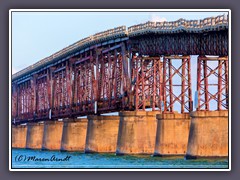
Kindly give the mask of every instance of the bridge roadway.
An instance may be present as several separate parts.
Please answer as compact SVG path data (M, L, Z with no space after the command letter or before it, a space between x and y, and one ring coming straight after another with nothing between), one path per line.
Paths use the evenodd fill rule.
M123 26L101 32L83 39L30 66L13 75L12 78L12 121L18 124L30 121L40 121L50 119L57 119L61 118L83 116L93 114L100 114L110 112L118 112L124 110L144 110L147 108L173 112L176 103L180 103L181 107L181 113L189 112L193 110L191 83L191 55L198 55L198 64L197 83L199 101L198 102L198 110L209 110L209 106L210 101L217 101L217 110L228 109L228 16L223 16L212 17L199 20L186 20L182 19L172 22L148 22L127 28ZM212 75L216 76L219 81L214 84L208 84L208 78ZM218 65L214 68L210 67L207 63L209 61L216 61ZM209 93L209 86L217 86L216 93ZM177 75L181 80L178 82L172 81ZM210 58L206 55L217 56ZM176 62L182 64L177 67ZM174 89L178 87L179 91Z

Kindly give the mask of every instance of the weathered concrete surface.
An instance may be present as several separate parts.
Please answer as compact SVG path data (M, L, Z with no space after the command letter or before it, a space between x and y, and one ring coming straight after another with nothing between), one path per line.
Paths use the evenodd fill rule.
M44 124L42 123L28 123L27 126L27 135L26 148L29 149L42 149L43 138L44 130Z
M45 121L44 124L44 132L42 148L44 150L60 150L61 146L62 133L63 129L63 122L59 121Z
M224 111L196 111L191 113L191 124L187 151L186 158L188 159L202 157L224 157L228 156L228 111L226 110Z
M26 146L26 142L27 130L27 126L25 125L12 125L12 148L25 148Z
M116 152L116 148L118 132L119 122L119 116L96 116L92 115L87 117L88 119L88 123L86 141L85 153L98 152Z
M165 113L158 115L157 116L158 123L157 125L157 129L156 142L154 154L156 156L181 155L185 155L187 150L188 139L190 126L190 116L187 112L187 114L180 114L175 112L173 113Z
M86 138L87 126L87 122L88 122L87 118L84 118L80 119L64 119L63 132L62 136L61 151L84 151L85 147Z
M118 155L129 154L153 154L155 145L156 131L157 125L156 114L157 114L161 113L158 111L124 111L126 112L121 112L119 113L120 117L119 134L118 133L117 149L116 154Z

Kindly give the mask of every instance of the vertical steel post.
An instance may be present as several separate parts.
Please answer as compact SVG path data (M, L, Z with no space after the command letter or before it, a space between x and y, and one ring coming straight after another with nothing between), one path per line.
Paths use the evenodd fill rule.
M185 85L186 81L185 83L186 73L185 74L186 66L186 60L184 59L182 59L182 74L183 78L181 78L182 82L181 89L182 93L181 98L181 113L184 113L185 97L185 93L182 92L185 92L185 87L186 83Z
M204 85L205 99L205 110L209 110L209 99L208 92L209 86L208 85L207 70L207 61L205 60L203 60L203 69L204 75L203 73L204 79Z
M157 76L156 67L158 63L158 60L157 59L153 59L153 72L152 77L153 75L152 79L153 77L153 85L152 100L152 110L155 111L156 101L157 91L156 93L157 80Z
M222 105L221 107L222 99L222 62L223 62L222 60L218 60L218 77L219 75L218 80L218 101L217 108L218 110L222 110Z
M198 97L197 96L198 100L198 101L197 105L198 103L196 110L200 110L201 103L202 99L201 98L201 79L202 67L202 63L200 57L200 55L197 60L197 91Z
M167 60L164 56L163 61L163 98L164 108L164 112L168 111L167 110L167 92L165 91L167 91L166 87L167 83L166 81L167 77L166 79L167 74L166 63L167 65Z
M192 88L191 73L191 59L187 59L188 71L187 75L188 77L188 85L187 83L189 90L188 89L189 104L190 112L193 111L193 107L192 94L192 90L191 86Z

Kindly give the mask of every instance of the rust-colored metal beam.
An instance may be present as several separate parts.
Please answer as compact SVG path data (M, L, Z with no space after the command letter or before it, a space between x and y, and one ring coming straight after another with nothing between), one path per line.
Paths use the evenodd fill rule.
M192 94L191 79L191 75L190 73L191 71L190 56L186 55L188 56L165 56L163 60L163 81L164 101L163 99L164 107L164 112L172 112L177 109L175 109L176 103L179 103L180 107L181 113L189 112L192 111ZM176 76L182 80L180 82L174 81L173 80L175 76ZM175 66L180 63L180 66Z
M161 56L154 52L159 50L155 47L156 39L152 38L153 45L147 47L146 54L142 53L141 48L146 49L145 45L151 42L142 43L138 41L137 49L135 42L122 42L122 41L95 47L68 59L60 62L12 84L12 117L19 122L23 122L35 120L59 119L65 117L74 117L81 116L126 110L145 110L148 108L166 112L174 112L179 102L181 113L187 113L193 110L192 103L191 74L191 60L189 55L173 55ZM211 102L216 101L218 110L228 109L228 56L208 57L201 54L198 58L197 81L198 98L199 98L197 110L211 110ZM178 45L172 45L168 47L174 54L176 46L181 49L187 54L186 48ZM210 92L209 86L217 86L217 92ZM214 61L219 64L215 67L209 66L208 62ZM217 81L212 83L208 80L212 76L217 77ZM199 48L194 43L191 39L194 48ZM200 54L203 52L201 48L197 50ZM173 80L176 76L180 81ZM189 38L185 37L184 42ZM173 42L177 43L176 38ZM148 51L152 53L147 54ZM209 51L209 49L203 49Z
M203 110L207 111L212 110L221 110L228 109L228 76L228 58L227 56L223 57L215 57L199 56L198 59L198 68L197 79L198 103L197 110ZM216 81L215 81L210 84L209 83L210 78L213 78L211 77L216 78ZM210 91L210 87L216 87L215 90ZM209 62L212 62L215 61L215 64L209 65Z

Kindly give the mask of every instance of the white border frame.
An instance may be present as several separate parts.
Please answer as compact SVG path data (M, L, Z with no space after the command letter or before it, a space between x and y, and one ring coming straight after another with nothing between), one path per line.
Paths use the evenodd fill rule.
M229 9L10 9L9 12L9 171L231 171L231 10ZM117 11L122 12L126 11L137 12L135 11L150 12L154 11L165 12L171 11L180 12L191 12L195 11L204 12L208 11L209 12L222 12L220 11L228 12L229 18L229 57L228 55L229 61L229 97L229 112L228 110L229 118L229 125L228 123L229 129L229 165L229 169L143 169L145 168L137 169L82 169L53 169L55 168L47 169L16 169L11 167L12 163L12 157L11 134L11 105L11 93L12 71L12 33L11 35L12 27L12 14L13 10L15 12L20 12L24 11L25 12L34 11L38 12L39 11L50 11L55 12L59 11L66 12L76 11L83 12L93 11L97 12L110 11Z

